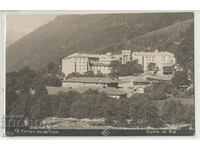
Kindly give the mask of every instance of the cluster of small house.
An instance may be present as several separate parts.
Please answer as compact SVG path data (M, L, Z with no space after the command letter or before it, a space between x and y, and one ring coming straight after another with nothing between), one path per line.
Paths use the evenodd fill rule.
M82 93L83 92L89 89L95 89L101 92L104 92L110 97L118 99L124 97L129 97L134 94L139 94L144 93L144 88L151 85L152 83L157 82L165 82L171 80L171 76L165 77L161 77L152 75L148 75L144 73L138 76L122 77L118 79L112 79L108 77L75 77L66 79L62 81L62 87L60 87L60 90L63 91L75 90ZM50 94L55 94L54 91L56 90L52 90L53 93ZM49 89L52 87L48 87Z

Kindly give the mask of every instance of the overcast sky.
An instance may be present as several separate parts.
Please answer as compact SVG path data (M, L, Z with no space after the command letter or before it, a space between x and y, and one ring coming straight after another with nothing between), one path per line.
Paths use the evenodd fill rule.
M6 30L6 45L8 45L21 38L25 35L31 32L35 29L42 25L43 25L55 19L56 15L8 15L6 19L7 23Z

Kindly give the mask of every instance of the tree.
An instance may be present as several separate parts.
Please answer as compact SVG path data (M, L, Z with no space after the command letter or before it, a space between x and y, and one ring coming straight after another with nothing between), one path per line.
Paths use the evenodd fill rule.
M116 117L118 113L118 109L115 102L116 102L116 100L110 99L108 99L105 104L104 114L105 122L106 125L110 125L115 126L115 123Z
M184 117L183 122L191 124L194 129L195 123L195 112L194 105L187 104L189 105L185 105L186 109L184 112L183 116L184 114Z
M13 90L14 91L16 91L18 88L17 82L18 78L18 73L16 72L9 72L11 73L7 73L6 76L6 89L10 89L9 88Z
M162 125L161 119L159 115L159 111L155 104L151 101L150 102L147 98L139 96L133 96L129 99L131 100L129 112L130 117L132 120L131 126L132 125L134 127L141 127L143 128L148 126L155 127L161 127Z
M31 88L32 88L34 84L34 80L36 76L36 72L35 72L28 67L26 67L22 69L17 72L16 76L17 78L16 83L15 87L16 85L16 90L19 90L21 94L22 93L29 93Z
M151 62L151 63L148 64L147 69L150 71L155 71L156 67L156 63Z
M51 106L52 110L56 110L54 111L56 115L56 116L64 118L62 117L70 117L70 111L72 104L81 99L82 100L80 97L81 97L80 94L75 91L69 91L68 93L60 92L56 95L56 103L54 98L53 100L52 98L51 104L52 104Z
M33 115L39 116L40 112L37 112L39 108L36 108L40 106L43 107L42 105L46 102L47 96L46 86L47 84L45 78L42 76L40 71L36 72L27 67L25 67L17 72L9 73L7 77L8 80L7 87L6 95L7 99L6 107L8 108L7 114L21 114L28 118L32 118L31 117L35 118ZM45 111L47 115L49 115L46 111L48 110L47 109L45 110L41 108L42 111ZM31 93L30 90L34 90L34 93ZM36 112L33 114L34 108ZM42 99L44 101L39 101Z
M31 114L30 118L33 120L35 120L39 122L46 118L47 117L51 116L52 115L52 111L48 108L50 108L50 102L48 98L48 96L42 96L40 97L36 99L35 100L34 98L35 102L30 108L30 114Z
M111 69L112 67L111 71L110 76L116 77L121 76L125 76L138 74L143 72L143 68L142 65L138 64L138 61L137 60L133 60L135 61L128 62L125 64L121 64L121 62L119 61L113 61L110 65Z
M72 72L72 73L67 75L67 78L79 77L83 77L81 76L83 75L77 72Z
M120 71L122 76L133 75L138 74L143 72L143 68L142 65L138 64L138 61L136 60L133 61L125 63L127 64L122 64L121 70Z
M52 62L51 62L46 66L47 72L47 73L56 75L57 74L59 69L58 65L57 65Z
M172 79L172 83L178 88L182 85L189 85L190 83L190 81L188 79L187 72L185 71L177 71L179 72L175 72L174 77Z
M188 97L189 96L191 96L189 97L194 96L194 87L190 87L187 91L186 93Z
M13 88L8 88L7 86L6 91L6 113L8 116L11 112L13 107L12 108L13 103L17 100L17 96L15 90L11 89Z
M187 30L186 29L185 37L179 46L177 50L176 52L175 50L175 55L177 59L177 63L178 63L183 66L186 70L189 68L193 70L194 70L194 24L191 24Z
M106 76L99 71L96 72L98 73L94 76L99 77L104 77Z
M46 85L39 84L34 88L35 90L35 94L33 95L37 98L44 96L48 95L47 94L47 90L45 86Z
M188 105L183 105L180 101L176 101L173 99L169 100L171 101L166 101L163 105L161 109L162 113L162 118L165 122L170 124L183 123L191 123L192 125L194 118L194 106L189 105L187 106Z
M112 61L110 65L112 72L117 72L118 70L121 66L121 62L116 60L117 61Z
M186 29L185 37L181 43L178 48L175 52L175 56L177 59L177 63L181 65L182 67L183 65L184 70L187 71L191 71L191 78L193 83L194 77L194 24L191 24L187 30Z
M50 86L60 87L62 85L61 78L60 80L57 76L51 75L44 76L46 75L42 76L40 79L42 83L43 81L43 85Z
M115 125L122 127L126 127L128 126L127 119L129 119L129 104L127 100L128 99L119 99L121 100L113 103L116 103L117 113L115 117L115 120L117 120L117 124Z
M77 118L83 119L84 118L89 118L90 114L90 104L89 106L88 101L83 102L83 101L80 100L75 102L71 105L70 114L70 116Z
M78 118L102 118L104 115L105 106L105 102L109 99L107 95L105 93L99 92L96 90L90 89L86 91L80 95L74 103L74 100L70 108L70 116Z
M83 76L86 77L95 77L95 75L93 71L88 71L84 73Z
M167 98L167 95L165 94L171 94L170 88L169 88L170 86L164 83L153 83L152 85L145 88L144 91L145 95L149 98L147 99L154 100L163 100Z

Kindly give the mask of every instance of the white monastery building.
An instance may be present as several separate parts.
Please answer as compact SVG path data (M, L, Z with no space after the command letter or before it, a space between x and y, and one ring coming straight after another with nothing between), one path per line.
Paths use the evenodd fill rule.
M107 74L111 72L111 67L109 67L110 63L115 60L120 60L121 56L122 55L113 55L110 53L105 54L103 55L85 54L77 53L75 53L62 59L62 71L66 76L71 73L73 72L77 72L83 74L88 71L92 71L96 74L98 71L104 74Z
M75 53L66 57L62 59L62 71L66 76L71 73L73 72L77 72L83 74L88 71L92 71L96 74L98 71L104 74L109 74L111 71L111 67L109 66L111 62L117 60L121 61L122 64L124 64L131 61L138 60L138 64L141 64L143 67L143 71L147 71L148 67L148 64L153 63L155 63L157 68L158 68L158 74L162 74L166 73L167 74L171 74L174 66L176 64L176 60L175 59L174 54L166 51L160 51L156 50L153 52L137 52L129 50L122 50L122 53L118 55L114 55L109 52L105 54L101 55L95 54L91 54Z
M174 66L176 64L176 60L175 59L174 54L166 51L160 51L156 50L153 52L136 52L129 50L122 50L122 64L124 64L131 61L136 60L138 60L138 64L141 64L143 66L143 70L146 71L147 71L148 64L153 63L155 63L158 68L158 73L164 74L163 73L164 71L169 68Z

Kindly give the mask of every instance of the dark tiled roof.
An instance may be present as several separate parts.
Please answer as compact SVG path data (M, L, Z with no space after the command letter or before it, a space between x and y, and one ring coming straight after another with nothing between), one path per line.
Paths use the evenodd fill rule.
M62 81L65 82L72 82L87 83L117 83L117 80L114 80L110 78L102 77L74 77L72 78L67 79Z
M132 82L151 82L149 80L143 77L140 77L135 80Z
M158 80L168 81L172 79L174 77L172 76L149 76L151 75L147 76L147 79Z
M91 54L78 53L74 53L68 56L63 58L63 59L74 58L99 58L99 55Z

